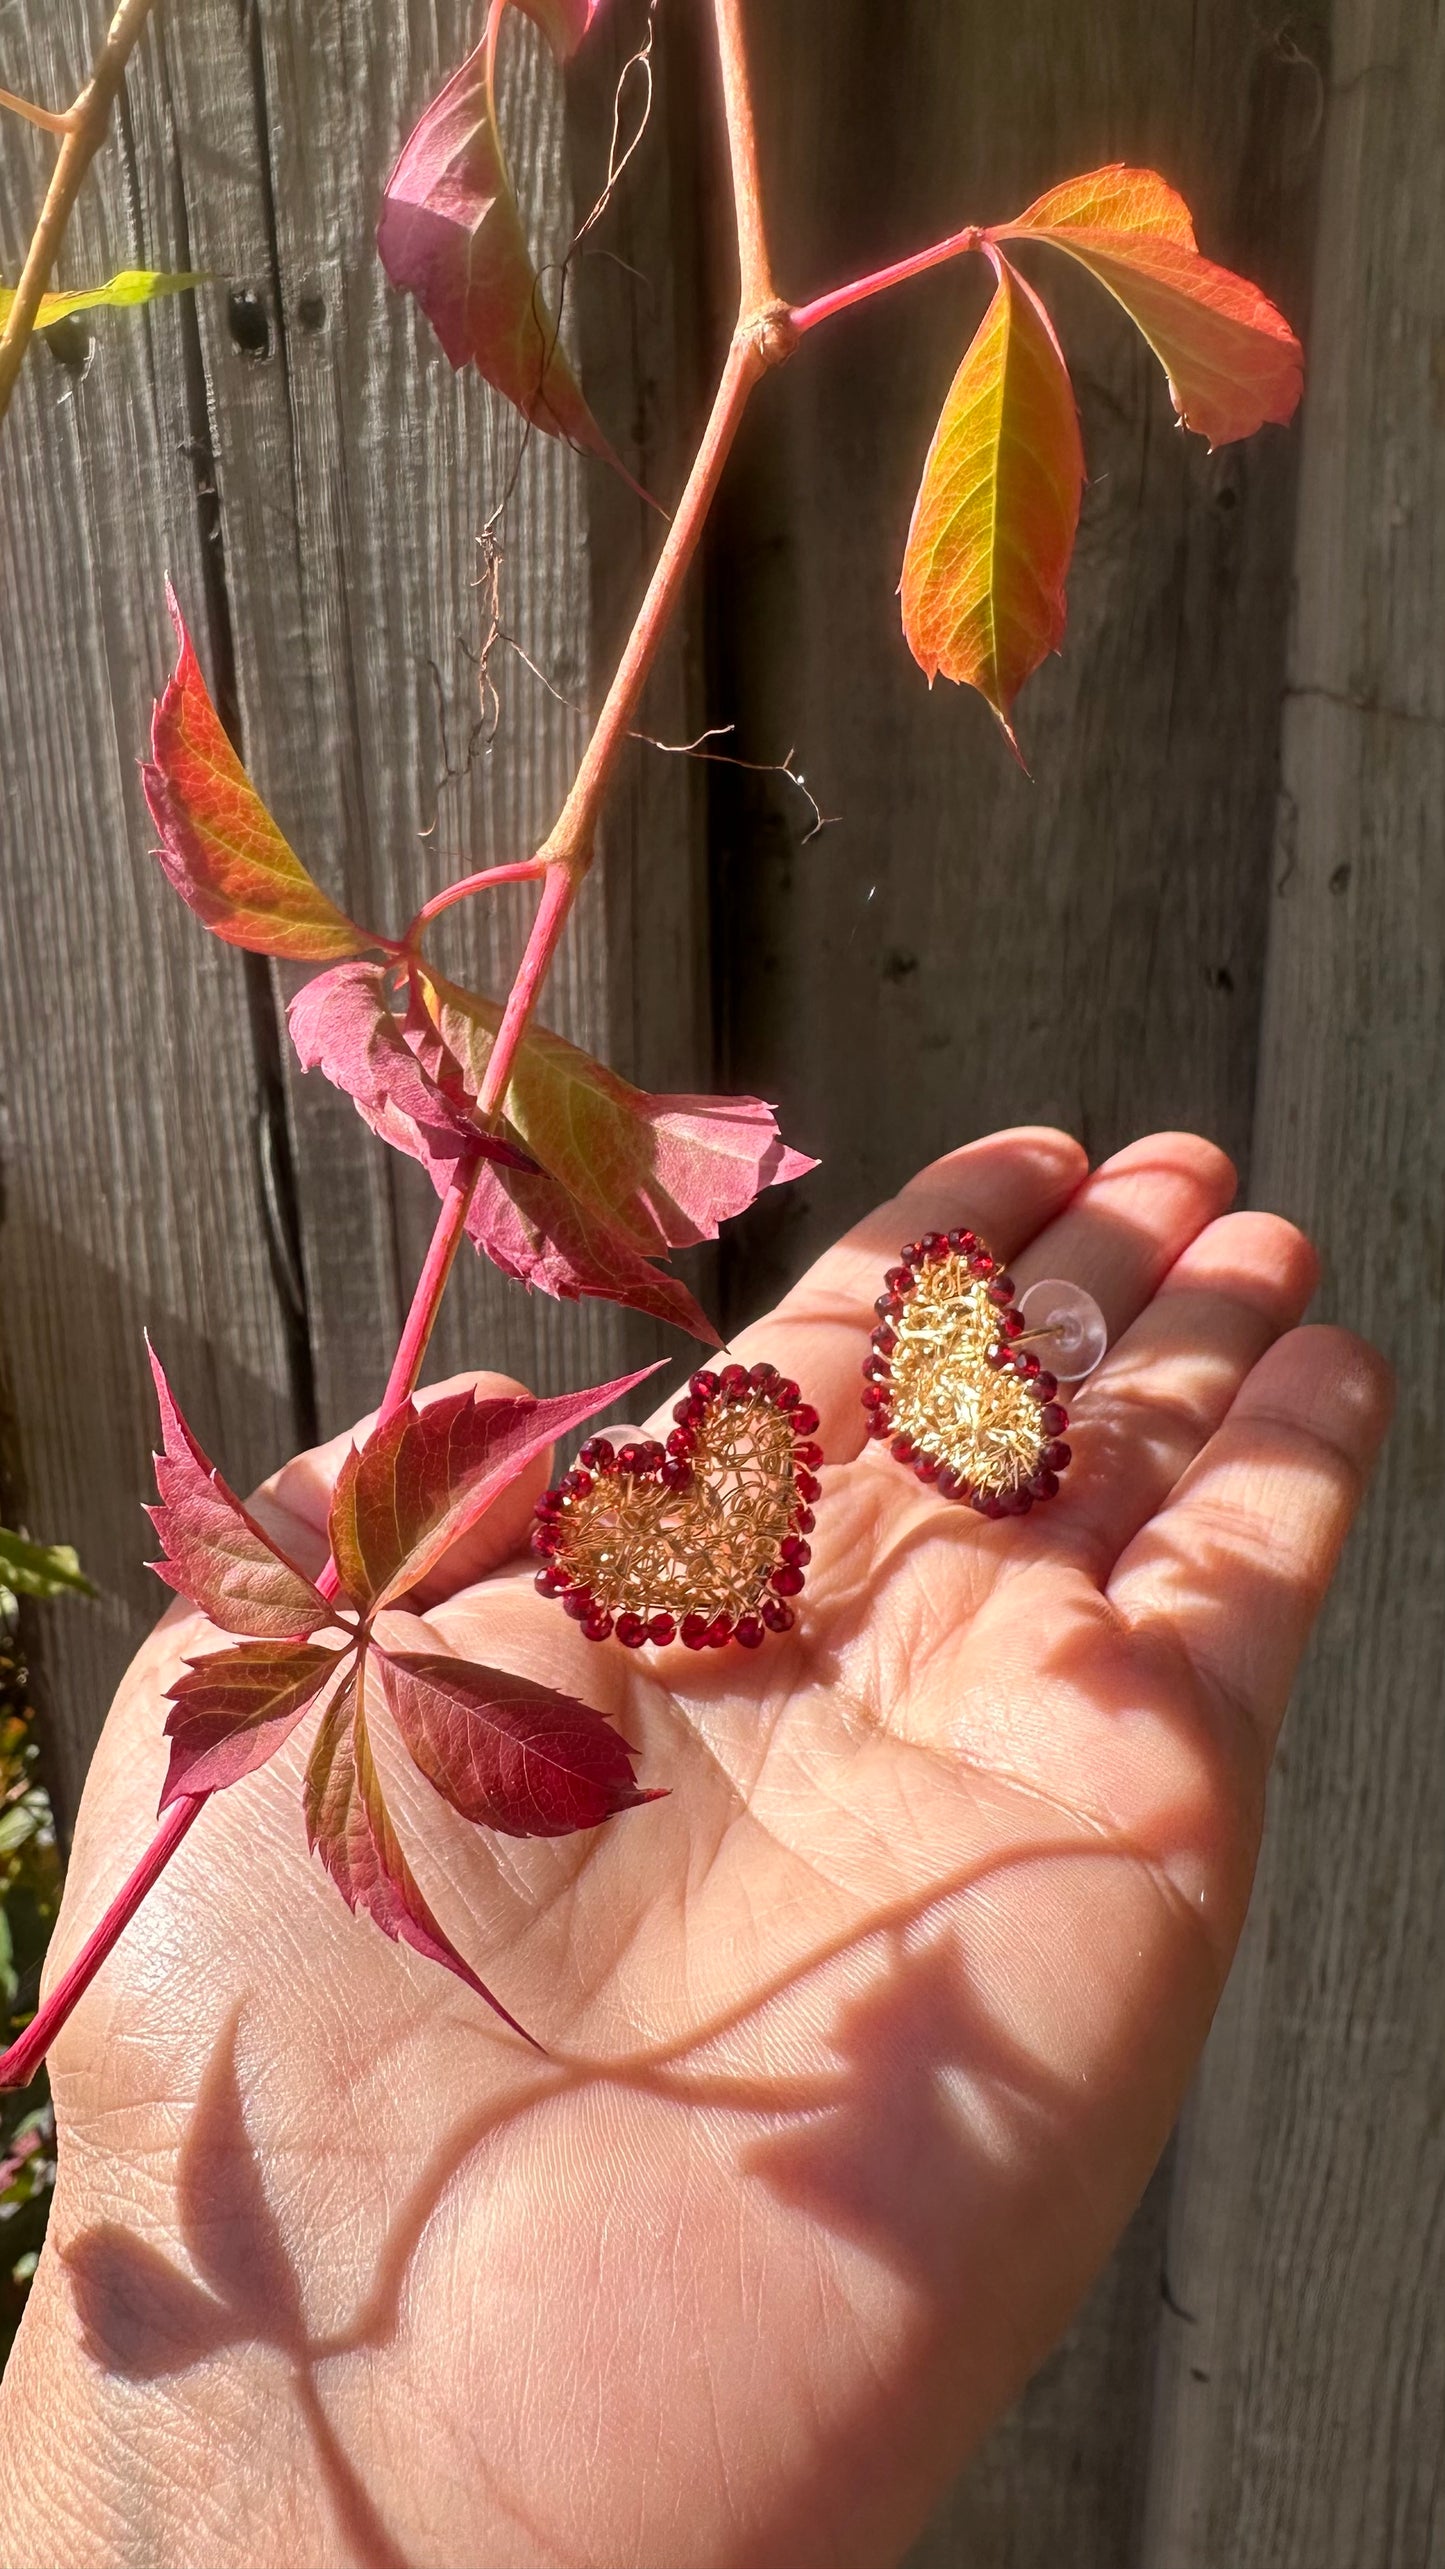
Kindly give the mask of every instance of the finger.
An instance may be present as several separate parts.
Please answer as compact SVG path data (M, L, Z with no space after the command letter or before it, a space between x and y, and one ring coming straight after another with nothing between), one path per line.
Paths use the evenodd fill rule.
M1238 1183L1232 1162L1214 1143L1191 1133L1163 1132L1135 1141L1095 1169L1061 1214L1031 1240L1023 1254L1010 1260L1019 1293L1046 1276L1065 1277L1088 1290L1103 1310L1111 1346L1137 1318L1188 1245L1231 1205Z
M1065 1203L1087 1173L1086 1155L1071 1137L1047 1128L1020 1128L978 1141L935 1161L826 1251L772 1313L742 1332L729 1353L739 1362L769 1361L798 1382L822 1421L819 1433L829 1462L855 1456L863 1444L860 1371L885 1268L895 1261L900 1245L924 1232L969 1224L1010 1258Z
M317 1574L328 1556L327 1519L336 1479L346 1455L373 1431L380 1413L375 1410L349 1430L295 1457L267 1480L248 1503L262 1524L284 1542L300 1565ZM434 1604L513 1557L527 1539L534 1502L551 1477L550 1449L532 1458L471 1531L439 1560L419 1595L424 1604ZM463 1373L419 1390L414 1397L421 1410L439 1398L470 1390L485 1400L523 1395L526 1387L500 1373Z
M1125 1551L1109 1584L1108 1597L1131 1626L1166 1628L1224 1715L1244 1718L1267 1750L1271 1749L1301 1654L1389 1420L1394 1386L1386 1361L1364 1342L1337 1327L1308 1327L1284 1336L1253 1369L1224 1421L1158 1514Z
M1059 1499L1033 1519L1040 1541L1103 1581L1125 1546L1163 1505L1183 1473L1226 1416L1249 1373L1277 1337L1300 1320L1317 1281L1318 1263L1312 1246L1294 1226L1270 1213L1242 1212L1214 1220L1184 1250L1150 1302L1070 1405L1073 1461Z

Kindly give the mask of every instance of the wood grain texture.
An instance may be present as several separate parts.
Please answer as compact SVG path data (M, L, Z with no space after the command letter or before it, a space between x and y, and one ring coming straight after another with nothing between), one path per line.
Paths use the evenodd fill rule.
M788 1132L824 1164L803 1186L760 1206L729 1236L729 1317L759 1306L811 1250L935 1153L991 1126L1037 1116L1069 1125L1096 1155L1152 1126L1197 1126L1246 1159L1251 1129L1289 587L1295 440L1279 431L1214 456L1176 430L1156 365L1098 292L1038 254L1030 266L1055 309L1081 401L1088 485L1063 649L1020 698L1019 729L1035 781L1020 776L980 700L922 681L899 635L893 590L931 424L989 290L984 270L948 269L822 329L760 396L717 531L711 719L737 715L749 755L774 757L791 742L835 827L807 847L776 784L719 779L713 863L727 1081L782 1096ZM881 42L872 12L802 7L753 12L767 70L765 133L784 288L807 295L975 219L1000 219L1063 175L1121 157L1161 166L1191 200L1205 247L1244 269L1302 318L1311 242L1312 137L1319 91L1307 23L1277 46L1244 0L1208 9L1117 0L1105 11L895 11ZM1069 2336L958 2487L916 2553L917 2569L1115 2569L1135 2556L1143 2506L1167 2186L1158 2181L1113 2266Z
M1438 1995L1445 1960L1442 1525L1445 1521L1445 1134L1439 1109L1445 1072L1445 216L1438 180L1445 97L1445 29L1438 14L1395 0L1339 0L1324 147L1313 353L1297 543L1298 608L1290 660L1254 1166L1255 1193L1310 1226L1326 1253L1325 1309L1372 1335L1397 1362L1402 1403L1384 1465L1291 1709L1246 1960L1221 2016L1191 2112L1169 2269L1183 2317L1165 2325L1146 2568L1432 2569L1445 2560L1445 2227L1440 2186L1445 2050Z
M165 573L198 587L202 536L190 447L184 304L101 320L67 336L68 366L41 345L32 350L0 448L0 1016L4 1029L0 1100L0 1311L26 1512L37 1533L75 1541L102 1597L35 1618L60 1804L70 1808L117 1675L164 1597L143 1567L154 1411L140 1333L148 1324L198 1431L243 1482L273 1464L295 1434L286 1333L261 1219L256 1127L263 1096L250 1036L243 959L198 934L153 867L135 766L171 643L162 600ZM99 160L65 253L67 282L139 264L183 265L167 184L175 143L154 45L146 44L131 84L124 127ZM73 96L97 35L101 12L88 6L31 7L0 6L0 54L9 81L44 100ZM0 158L0 267L14 275L47 167L42 139L7 121Z

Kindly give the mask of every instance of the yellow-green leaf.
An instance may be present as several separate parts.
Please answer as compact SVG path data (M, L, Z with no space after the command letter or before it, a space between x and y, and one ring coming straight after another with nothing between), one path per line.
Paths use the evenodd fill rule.
M900 586L905 636L930 681L938 674L979 689L1017 750L1009 714L1019 687L1062 638L1065 620L1064 587L1074 542L1083 476L1083 457L1071 384L1051 323L1033 290L991 244L984 245L998 276L992 301L953 381L931 446L911 524Z
M101 306L121 308L140 305L165 295L187 290L205 281L200 273L165 273L131 270L120 272L101 285L62 292L50 292L42 297L35 325L40 330L80 312ZM0 285L0 327L5 323L15 299L14 290Z

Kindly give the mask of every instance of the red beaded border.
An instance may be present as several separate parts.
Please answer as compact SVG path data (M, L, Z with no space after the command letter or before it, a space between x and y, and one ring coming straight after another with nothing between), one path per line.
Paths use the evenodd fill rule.
M898 1264L886 1271L884 1292L874 1306L879 1321L872 1334L872 1351L864 1365L865 1388L862 1397L868 1436L880 1440L892 1436L889 1396L892 1354L898 1342L894 1326L917 1282L919 1270L951 1253L964 1257L971 1275L987 1282L987 1298L998 1307L998 1335L985 1360L999 1371L1010 1367L1041 1404L1041 1427L1050 1437L1036 1472L1026 1484L1008 1494L978 1489L935 1455L915 1446L904 1434L892 1438L892 1456L944 1496L992 1520L1023 1513L1058 1494L1059 1478L1071 1461L1071 1448L1062 1440L1069 1414L1057 1400L1058 1382L1029 1350L1010 1345L1026 1328L1014 1301L1015 1283L972 1230L958 1228L945 1235L930 1233L900 1249Z
M811 1552L806 1538L815 1525L813 1508L822 1491L816 1472L824 1457L814 1437L820 1423L817 1411L804 1401L799 1386L766 1362L747 1369L739 1365L695 1373L673 1412L676 1424L665 1441L624 1445L619 1451L605 1435L591 1438L581 1447L575 1467L536 1502L532 1549L543 1560L534 1582L540 1595L558 1599L591 1642L615 1638L626 1647L665 1646L678 1639L691 1650L725 1647L732 1640L749 1649L760 1647L768 1632L785 1633L796 1621L790 1600L802 1593ZM615 1617L584 1587L572 1581L555 1558L563 1540L567 1500L584 1495L606 1474L655 1475L666 1487L681 1493L691 1484L697 1430L711 1401L767 1400L786 1416L794 1437L793 1480L797 1501L759 1610L738 1617L657 1613L648 1618L628 1611Z

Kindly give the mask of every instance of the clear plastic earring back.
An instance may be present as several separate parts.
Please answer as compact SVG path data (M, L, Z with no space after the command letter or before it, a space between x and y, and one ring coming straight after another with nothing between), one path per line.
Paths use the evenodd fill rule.
M1018 1299L1018 1308L1026 1324L1023 1338L1016 1343L1032 1345L1059 1382L1078 1383L1095 1370L1108 1348L1108 1332L1103 1313L1094 1298L1080 1286L1066 1279L1048 1278L1034 1283Z

